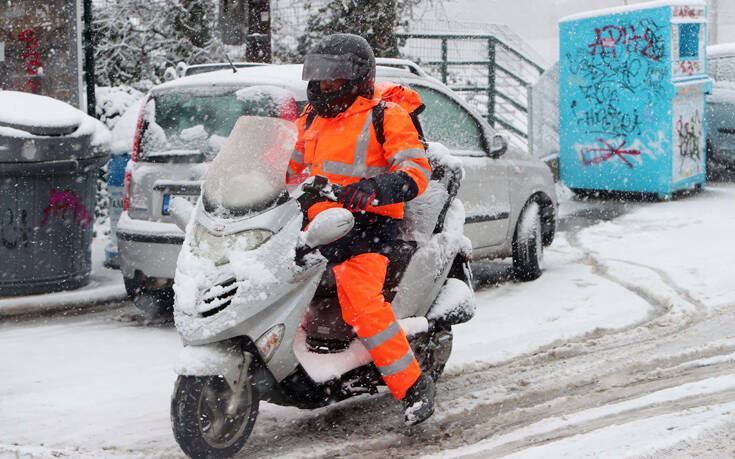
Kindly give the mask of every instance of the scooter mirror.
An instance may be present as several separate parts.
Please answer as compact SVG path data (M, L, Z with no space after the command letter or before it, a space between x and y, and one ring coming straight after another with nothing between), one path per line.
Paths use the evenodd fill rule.
M331 208L321 212L315 216L304 233L303 238L304 245L312 249L333 242L347 234L354 227L354 218L351 212L343 208Z
M173 217L176 225L183 231L185 231L193 211L194 207L192 203L185 199L180 197L172 197L171 204L170 213Z

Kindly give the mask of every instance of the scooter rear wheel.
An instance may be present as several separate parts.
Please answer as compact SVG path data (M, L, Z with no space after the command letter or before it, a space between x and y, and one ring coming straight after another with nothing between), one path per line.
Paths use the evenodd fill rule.
M174 437L184 452L192 458L210 458L231 457L241 449L247 440L252 430L258 414L259 399L255 386L248 381L244 383L241 392L237 395L222 376L179 376L176 382L171 404L171 414Z

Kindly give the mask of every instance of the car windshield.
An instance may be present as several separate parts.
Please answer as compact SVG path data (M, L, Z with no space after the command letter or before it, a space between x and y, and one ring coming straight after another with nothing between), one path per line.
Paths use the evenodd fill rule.
M207 211L218 213L223 216L234 215L265 209L274 203L285 191L285 178L289 160L297 138L297 128L293 122L277 118L245 116L239 118L230 135L207 171L203 187L203 201Z
M283 100L274 97L275 91L252 91L243 98L241 88L231 88L226 90L210 91L194 91L190 90L155 95L148 103L145 110L144 121L138 155L139 159L155 161L157 157L175 161L175 157L194 157L198 161L211 160L221 147L240 116L254 116L275 117L280 116Z

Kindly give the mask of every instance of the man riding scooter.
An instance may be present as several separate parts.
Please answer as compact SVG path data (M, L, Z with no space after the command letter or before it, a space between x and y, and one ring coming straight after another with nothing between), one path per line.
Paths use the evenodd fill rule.
M353 328L369 352L384 381L396 399L403 399L405 422L409 425L420 423L433 414L435 389L431 376L422 373L404 333L382 291L394 241L398 238L404 203L421 194L426 188L431 175L431 169L418 133L408 113L399 105L381 101L374 88L375 62L373 51L364 38L350 34L334 34L321 39L305 57L302 78L308 82L307 94L310 104L297 121L299 133L287 174L287 183L295 183L308 171L310 176L320 175L344 187L338 202L324 201L309 204L306 209L308 222L320 212L331 207L342 206L354 213L355 226L345 237L319 249L332 264L343 320ZM374 123L382 116L382 138L378 139Z

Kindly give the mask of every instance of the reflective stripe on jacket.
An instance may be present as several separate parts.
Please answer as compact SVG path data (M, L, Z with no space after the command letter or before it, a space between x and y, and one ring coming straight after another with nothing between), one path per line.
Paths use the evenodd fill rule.
M382 146L377 140L372 121L372 108L380 102L379 98L367 99L359 97L346 111L333 118L316 117L308 130L304 131L307 114L303 114L296 122L299 129L299 134L287 174L287 183L298 183L297 177L310 167L309 175L323 175L334 183L345 185L388 172L403 171L416 182L419 196L426 188L431 175L431 168L410 116L402 107L387 101L384 113L384 131L385 141ZM368 206L367 211L396 218L403 218L403 202L377 207ZM320 203L318 211L342 205L331 203Z

